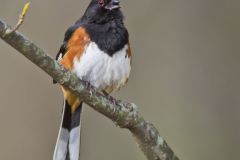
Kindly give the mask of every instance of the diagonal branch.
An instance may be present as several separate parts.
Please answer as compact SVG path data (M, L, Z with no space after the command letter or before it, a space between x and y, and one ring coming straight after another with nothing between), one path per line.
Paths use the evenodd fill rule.
M15 31L10 34L5 35L7 30L11 29L7 24L0 19L0 38L2 39L14 48L31 61L43 70L60 84L69 89L75 94L81 98L86 103L95 110L101 113L110 119L116 124L121 127L129 129L135 138L138 144L146 156L148 160L179 160L172 150L167 144L165 140L160 136L156 128L150 123L146 122L142 116L138 113L138 107L134 104L126 102L120 101L116 104L112 103L109 99L100 93L94 91L94 89L87 89L85 83L78 79L76 75L65 69L54 60L53 58L46 54L46 52L37 46L23 35L20 33Z

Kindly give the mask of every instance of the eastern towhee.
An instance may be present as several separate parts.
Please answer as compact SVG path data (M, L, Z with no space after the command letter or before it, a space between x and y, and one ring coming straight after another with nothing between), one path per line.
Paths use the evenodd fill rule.
M65 68L70 70L77 75L80 79L88 82L98 90L106 93L110 93L114 90L118 90L127 83L131 68L131 51L129 43L129 35L123 21L123 15L120 9L120 4L119 0L91 0L91 1L83 16L73 25L66 31L64 40L58 53L56 58ZM54 160L79 160L80 140L80 126L82 107L82 100L63 87L62 87L64 98L64 108L62 122L54 154Z

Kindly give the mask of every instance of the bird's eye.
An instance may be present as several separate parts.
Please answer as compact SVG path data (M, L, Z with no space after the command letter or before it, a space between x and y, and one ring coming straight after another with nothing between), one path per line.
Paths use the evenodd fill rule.
M103 0L98 0L100 6L103 7L105 5L105 1Z

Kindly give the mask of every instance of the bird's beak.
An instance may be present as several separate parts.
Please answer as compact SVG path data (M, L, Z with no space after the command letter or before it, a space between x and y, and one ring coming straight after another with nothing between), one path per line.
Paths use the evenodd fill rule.
M120 1L118 0L111 0L111 2L106 5L105 8L106 9L111 10L120 8Z

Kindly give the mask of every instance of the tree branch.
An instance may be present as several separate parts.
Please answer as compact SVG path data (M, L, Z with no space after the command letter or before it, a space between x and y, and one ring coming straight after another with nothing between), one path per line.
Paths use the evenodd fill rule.
M110 100L99 92L95 92L94 89L87 89L85 82L82 82L76 75L65 69L61 65L48 55L40 48L33 43L23 35L21 33L14 31L10 34L5 34L10 28L7 24L0 19L0 37L6 42L35 64L38 66L54 79L60 84L69 89L95 110L101 113L113 121L114 123L122 128L126 128L130 130L142 150L146 156L148 160L179 160L172 150L167 144L165 140L160 136L156 128L150 123L146 122L142 116L138 113L138 107L134 104L126 102L119 101L115 104Z

